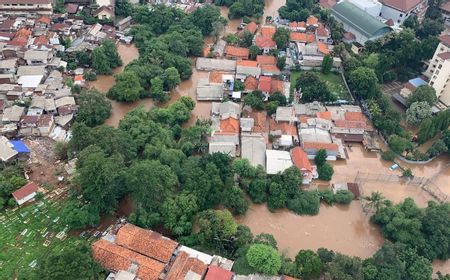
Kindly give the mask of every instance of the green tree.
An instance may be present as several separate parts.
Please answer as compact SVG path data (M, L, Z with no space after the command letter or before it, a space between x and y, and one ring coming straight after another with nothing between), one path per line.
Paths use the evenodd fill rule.
M374 70L366 67L358 67L350 73L349 78L349 82L352 89L357 95L359 97L365 99L371 99L377 96L379 92L378 87L378 79L376 74Z
M320 149L316 154L314 161L317 166L321 166L325 164L326 163L327 153L325 149Z
M398 154L402 154L406 151L410 151L413 149L413 145L411 141L410 140L397 135L391 135L388 139L389 146L392 150Z
M249 48L253 43L254 34L246 30L241 34L241 36L239 44L242 47Z
M110 66L107 58L103 48L102 47L98 47L93 50L92 55L92 68L99 74L108 74L106 75L112 74L112 70Z
M248 192L251 198L253 203L262 203L267 201L267 198L268 184L267 180L263 178L259 178L252 180L250 183Z
M287 48L290 40L290 30L287 28L286 28L280 27L282 28L277 28L277 29L274 35L273 34L273 39L276 43L278 49L283 49Z
M325 269L325 275L326 279L341 280L347 280L351 279L358 280L362 280L366 278L364 278L363 265L361 259L357 257L352 257L344 255L337 253L329 264Z
M329 55L325 55L322 62L321 69L322 73L327 74L329 74L332 68L333 64L333 58Z
M65 203L63 208L61 214L65 223L69 226L70 229L80 229L84 228L88 226L95 226L99 224L100 220L99 213L95 206L91 204L85 205L74 199L70 199Z
M197 200L195 196L191 194L181 194L173 198L169 198L164 202L162 210L162 216L164 223L165 227L169 229L176 235L183 235L191 233L192 229L192 219L199 209L197 204Z
M121 17L127 17L132 15L133 11L133 7L131 3L127 0L117 0L115 3L115 7L114 12L115 10L115 15Z
M143 89L137 76L132 72L126 71L115 76L116 84L108 91L107 96L112 99L119 101L128 102L133 102L139 99L144 89Z
M258 90L248 94L244 97L244 104L249 106L256 110L263 110L264 108L264 103L263 101L264 97L261 91Z
M116 45L113 41L109 40L106 40L102 42L101 48L102 48L104 52L108 62L111 69L121 66L123 63L119 54L118 53Z
M410 107L407 109L406 114L406 121L410 124L416 126L420 124L423 120L431 117L432 113L430 105L425 101L419 101L421 102L416 102L412 103Z
M370 208L376 212L377 212L383 207L386 205L386 200L384 196L379 192L372 192L370 196L367 196L363 198L363 199L367 201L367 204L369 207Z
M181 82L180 76L178 70L174 67L168 67L164 72L164 83L165 87L167 90L171 90L177 87Z
M202 241L205 245L214 247L219 249L224 248L230 242L232 238L237 232L237 225L231 213L227 210L207 210L200 213L198 223L200 228L199 232Z
M109 100L102 94L93 88L92 90L83 90L77 100L77 104L79 105L79 109L76 118L77 121L82 122L91 127L102 124L111 114L111 104Z
M96 279L100 277L101 267L93 260L90 249L86 244L76 246L72 245L65 246L64 250L53 250L51 253L46 255L41 258L33 274L36 279L41 279L45 280L58 279L76 280L80 279L87 280Z
M220 11L217 7L210 5L206 5L202 7L197 9L189 15L190 21L198 28L199 28L204 36L210 35L213 31L213 23L218 21L225 22L225 21L220 15Z
M278 274L282 264L280 255L278 253L273 247L267 245L261 244L255 244L251 245L247 252L246 257L249 264L252 268L259 272L269 275L274 275Z
M254 45L253 45L251 46L250 46L249 50L250 58L251 60L255 60L257 56L261 54L261 49L258 47Z
M254 237L253 243L257 244L261 244L268 245L274 248L275 249L277 249L277 242L273 235L265 233L261 233Z
M428 85L424 85L417 87L408 98L407 103L409 108L413 103L425 101L426 102L431 106L432 106L437 102L437 98L436 93L434 88Z
M314 252L310 250L300 250L298 254L296 255L295 259L295 263L297 267L298 272L300 273L301 277L306 278L316 277L319 276L322 270L323 266L323 264L321 260L318 255Z
M169 94L166 92L165 92L163 87L164 83L162 79L160 77L156 77L151 80L151 86L152 84L151 90L151 94L150 96L156 100L161 103L163 103L167 102L170 98Z
M330 181L334 173L333 166L328 163L326 163L318 167L318 172L320 181L321 180Z
M277 60L277 66L281 71L284 70L284 69L286 65L286 57L279 57Z
M331 93L326 84L316 73L310 72L303 72L300 76L296 84L296 89L301 91L302 95L301 97L302 101L306 102L319 101L324 102L333 101L337 98Z
M347 190L338 190L335 195L335 201L336 203L347 204L351 203L354 198L354 197L353 193Z
M239 187L233 186L233 187L226 189L224 195L224 204L232 213L236 215L240 215L245 214L248 209L249 205L248 201L246 200L244 192Z
M287 208L297 214L302 215L302 214L309 215L314 215L318 214L320 205L320 197L316 191L302 191L292 199L288 200L287 204Z

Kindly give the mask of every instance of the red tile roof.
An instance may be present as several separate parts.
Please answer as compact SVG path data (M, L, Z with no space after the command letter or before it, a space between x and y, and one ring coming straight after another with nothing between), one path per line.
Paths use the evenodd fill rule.
M312 142L304 142L303 144L303 148L306 149L310 149L317 150L324 149L330 151L338 151L338 145L335 143L330 143Z
M306 28L306 23L304 21L298 22L297 22L293 21L295 22L290 22L289 25L289 27L294 28Z
M336 127L348 128L349 129L351 128L366 129L367 125L366 121L357 121L339 120L334 120Z
M442 43L448 47L450 47L450 35L442 35L441 37L440 35L440 39L439 37L441 43Z
M235 118L231 117L230 117L226 119L222 119L220 122L220 132L225 133L239 133L239 120Z
M320 1L320 6L324 8L329 9L333 7L336 3L336 0L320 0L319 3Z
M247 24L245 28L245 30L250 32L254 34L256 31L258 27L258 26L255 22L251 22Z
M314 34L295 32L291 32L290 35L290 40L293 41L300 42L311 43L315 41L315 36Z
M313 169L311 164L306 153L301 147L298 146L291 150L291 156L293 161L297 168L301 171L306 171L313 172Z
M260 48L275 48L276 44L276 42L271 38L273 37L267 36L256 36L256 40L255 44Z
M276 65L277 61L276 57L275 56L267 55L258 55L256 59L257 64L262 65Z
M167 263L170 259L174 251L177 247L178 243L170 239L164 237L158 233L150 230L146 230L131 224L127 224L118 231L116 239L116 243L121 246L128 248L141 254L155 259L162 262Z
M201 261L195 258L190 257L186 252L181 251L177 256L166 277L165 280L177 280L184 279L189 271L191 271L201 276L202 277L205 273L207 269L207 265Z
M51 21L49 17L44 15L45 16L41 16L37 21L37 22L42 23L48 25L49 25Z
M275 75L279 74L280 71L277 66L273 65L262 65L261 68L262 72L265 73L274 73Z
M207 273L204 279L205 280L231 280L233 276L233 274L232 272L216 266L212 265L210 265L208 269Z
M317 42L319 51L320 52L325 55L329 55L330 53L329 48L328 50L328 45L321 42Z
M317 36L326 37L330 36L329 35L329 33L327 29L321 24L319 24L319 26L316 30L316 32Z
M252 132L265 132L266 130L267 111L255 111L251 113L251 118L255 119L254 120L254 125L252 129Z
M242 61L237 61L237 66L252 67L257 67L258 65L257 61L247 60L240 60Z
M362 112L345 112L344 115L345 120L350 121L366 121L366 119Z
M259 80L258 89L264 92L270 92L271 90L272 78L267 76L260 76Z
M32 31L25 28L21 28L16 32L16 36L19 37L27 37L31 35L32 33Z
M222 78L223 74L220 72L216 71L212 71L211 73L210 71L209 78L209 82L212 83L218 84L222 84Z
M253 91L257 89L258 87L258 81L255 77L251 76L249 76L245 79L244 84L245 90L249 91Z
M271 88L271 93L279 92L283 94L284 90L285 90L284 86L284 82L282 81L273 79L272 81Z
M38 185L34 182L28 182L26 185L20 188L14 192L12 194L16 201L20 200L35 192L37 192L38 188Z
M75 14L78 10L78 6L79 8L78 4L70 3L66 4L65 7L66 11L70 14Z
M276 28L273 26L263 26L261 29L261 35L263 36L267 36L272 37L276 32Z
M283 135L287 135L296 136L297 134L297 130L296 126L287 122L277 122L273 119L271 118L269 121L269 130L272 131L276 131L280 130Z
M139 264L137 275L141 280L157 280L164 269L165 264L123 247L112 243L101 238L92 245L92 252L95 260L99 262L103 267L109 270L116 271L123 270L127 271L133 262Z
M316 114L317 118L321 118L323 119L330 120L332 119L332 115L330 111L326 111L322 112L317 112Z
M308 17L306 23L308 25L317 25L319 21L318 20L315 16L312 15Z
M227 46L225 50L225 55L227 56L239 58L247 59L249 55L249 49L245 48L231 46Z
M34 38L34 40L33 44L36 45L47 45L49 42L48 38L44 35L40 35L40 36Z
M410 11L421 3L424 0L382 0L381 2L385 5L396 9L404 12L408 12Z

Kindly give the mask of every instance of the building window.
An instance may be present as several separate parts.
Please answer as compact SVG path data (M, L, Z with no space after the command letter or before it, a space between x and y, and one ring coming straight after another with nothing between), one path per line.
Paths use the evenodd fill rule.
M382 13L380 11L379 16L382 16Z
M432 80L430 83L430 86L433 86L434 82Z
M435 59L435 62L438 62L438 59Z
M436 64L434 64L433 63L432 68L435 68L436 66Z
M439 74L439 70L436 70L435 74L438 75Z
M403 14L398 15L401 17L403 17Z
M438 67L438 69L441 69L442 68L442 64L439 64Z

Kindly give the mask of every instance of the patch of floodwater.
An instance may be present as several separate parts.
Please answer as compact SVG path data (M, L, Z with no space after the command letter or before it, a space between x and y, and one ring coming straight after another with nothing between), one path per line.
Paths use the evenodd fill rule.
M286 4L286 0L265 0L265 6L263 18L264 21L267 16L271 16L274 20L278 15L278 11L279 9L280 8Z
M347 206L321 206L319 214L315 216L299 216L285 209L273 213L269 211L266 205L251 205L246 215L237 218L239 223L247 225L252 230L253 234L266 233L272 234L277 241L279 250L293 259L300 249L307 249L316 250L321 247L327 248L339 252L350 255L364 258L372 256L383 243L383 239L378 228L369 222L369 217L362 212L360 201L355 201Z

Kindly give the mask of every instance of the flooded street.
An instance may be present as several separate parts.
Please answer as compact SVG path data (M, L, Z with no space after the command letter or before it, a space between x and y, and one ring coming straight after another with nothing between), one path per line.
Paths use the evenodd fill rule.
M254 235L261 233L268 233L273 235L277 241L279 250L293 259L300 249L307 249L316 250L321 247L331 249L348 255L357 256L364 258L369 257L374 254L383 243L383 239L379 231L376 226L370 224L369 219L362 211L360 202L355 201L347 206L331 206L321 205L319 214L315 216L299 216L285 209L272 214L268 209L266 205L252 205L245 216L238 218L238 222L246 225L250 227Z

